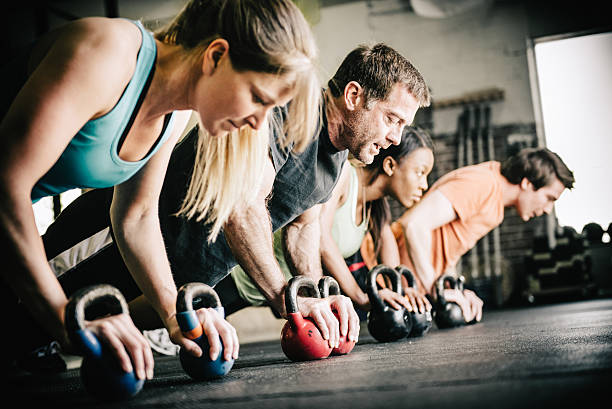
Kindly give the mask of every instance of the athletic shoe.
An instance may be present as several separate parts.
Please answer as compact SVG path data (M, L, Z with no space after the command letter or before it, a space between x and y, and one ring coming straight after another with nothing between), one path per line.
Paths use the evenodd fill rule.
M16 364L19 369L24 370L33 374L51 374L60 373L66 371L67 367L66 363L60 354L60 344L56 341L54 341L49 344L38 348L30 352L21 358L17 359Z
M172 342L166 329L167 328L159 328L159 329L143 331L143 335L147 340L151 348L156 352L162 355L171 356L178 355L180 347Z

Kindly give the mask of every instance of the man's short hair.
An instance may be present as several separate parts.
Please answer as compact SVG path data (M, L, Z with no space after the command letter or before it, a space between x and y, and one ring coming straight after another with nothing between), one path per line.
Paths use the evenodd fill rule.
M533 185L536 190L553 182L555 176L567 189L572 189L575 181L573 173L565 164L557 154L545 148L525 148L504 161L501 166L501 173L511 184L520 184L523 178L527 178Z
M394 49L382 43L378 43L372 46L362 45L356 48L347 55L334 76L328 83L329 91L336 98L342 95L347 84L352 81L359 83L364 91L366 108L371 100L385 101L395 84L403 83L418 102L420 107L430 106L430 92L421 74L409 61Z

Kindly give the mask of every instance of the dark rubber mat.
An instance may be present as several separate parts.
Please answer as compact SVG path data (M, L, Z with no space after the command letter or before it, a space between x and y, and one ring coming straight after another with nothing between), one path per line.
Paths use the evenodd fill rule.
M514 408L605 407L612 383L612 298L510 310L486 311L482 322L471 326L446 330L432 329L425 337L390 343L378 343L368 335L366 325L362 322L362 335L351 355L295 364L284 356L279 341L242 345L240 355L231 372L222 379L206 382L195 382L184 374L177 357L156 357L155 379L146 383L142 391L130 400L113 403L102 403L91 398L81 387L78 369L74 369L57 376L43 378L25 375L14 378L4 385L18 396L20 408L32 403L48 408L302 408Z

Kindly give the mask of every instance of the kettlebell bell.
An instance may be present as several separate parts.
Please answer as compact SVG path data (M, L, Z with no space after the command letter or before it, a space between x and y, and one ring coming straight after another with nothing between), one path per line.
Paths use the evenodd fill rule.
M65 325L70 339L74 346L80 350L83 355L80 371L81 381L86 391L98 399L106 401L116 401L125 399L135 396L143 387L144 379L138 380L133 371L125 372L108 346L99 340L93 332L85 328L85 320L95 318L90 317L92 310L99 316L107 315L130 314L124 297L117 288L106 284L84 287L74 293L65 307Z
M414 311L410 313L412 320L412 328L409 337L417 337L425 335L431 328L433 324L433 321L431 311L426 311L425 313L421 313L417 311ZM413 273L405 266L401 265L396 267L397 272L405 277L408 283L408 287L415 288L415 279Z
M466 324L461 307L457 303L448 301L444 298L443 293L445 285L447 282L451 289L463 289L458 287L462 282L462 277L458 280L449 275L443 275L438 281L436 286L437 298L434 318L437 326L439 329L458 327Z
M221 349L215 361L210 359L209 354L210 345L202 326L193 307L194 298L199 297L203 298L202 307L212 307L224 317L224 309L217 294L214 289L204 283L192 282L181 286L177 296L176 315L179 326L184 336L192 340L198 344L204 353L199 357L195 357L184 349L180 349L179 356L182 367L189 376L195 380L205 380L219 378L226 375L231 369L235 359L225 360L223 356L223 343L220 339Z
M408 311L402 307L396 310L386 304L379 295L376 280L377 277L380 273L389 278L392 284L392 290L402 295L401 280L399 273L392 268L385 265L379 264L370 270L367 280L367 293L371 305L371 309L368 313L367 318L367 324L369 332L374 338L380 342L387 342L396 341L407 336L410 332L412 327L412 321Z
M291 278L285 291L285 304L288 316L288 320L283 327L281 333L281 342L282 350L289 359L293 361L302 361L320 359L328 357L331 353L332 349L329 345L328 341L324 339L317 326L311 318L302 316L298 309L297 301L298 291L303 287L307 288L315 298L320 298L317 286L311 278L303 275L299 275Z
M320 278L318 285L320 294L322 298L326 298L330 295L340 295L340 288L338 283L333 277L329 276L324 276ZM332 349L331 355L344 355L350 353L354 347L356 342L348 340L347 335L340 336L340 338L338 347ZM336 310L332 310L337 319L339 320L338 314Z

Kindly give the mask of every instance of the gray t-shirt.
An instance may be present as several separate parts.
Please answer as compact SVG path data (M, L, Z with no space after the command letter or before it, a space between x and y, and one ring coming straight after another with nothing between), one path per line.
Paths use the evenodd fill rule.
M173 216L179 208L188 186L195 155L195 145L197 141L197 130L193 129L175 149L171 157L160 199L160 223L169 259L177 286L194 281L202 282L213 286L223 279L237 263L222 232L213 244L206 242L211 227L202 223L180 217ZM272 132L270 143L270 152L276 173L271 197L268 203L273 231L280 229L292 221L310 207L328 200L338 180L342 166L348 155L348 150L338 151L331 143L327 128L327 118L323 116L321 130L317 138L312 141L302 153L296 154L287 149L282 149L277 143L278 138ZM285 109L277 109L275 114L284 117Z

